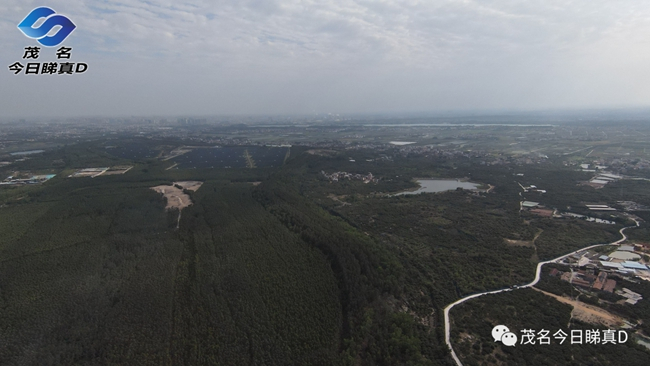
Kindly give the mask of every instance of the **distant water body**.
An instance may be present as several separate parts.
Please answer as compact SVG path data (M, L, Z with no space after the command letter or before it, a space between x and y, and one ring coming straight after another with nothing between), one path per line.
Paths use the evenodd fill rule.
M15 156L28 155L36 154L44 152L44 150L33 150L29 151L25 151L17 152L10 153L11 156Z
M469 190L476 190L480 184L469 182L464 182L456 180L448 179L418 179L417 182L420 186L420 188L414 191L407 191L396 194L397 195L410 195L424 193L433 193L454 190L458 188L461 188Z
M482 124L478 123L474 124L439 124L420 123L416 124L365 124L362 126L373 127L469 127L495 126L514 127L554 127L557 125L547 124Z
M423 123L419 123L415 124L365 124L362 126L373 127L430 127L471 127L493 126L516 127L554 127L557 125L547 124L487 124L475 123L469 124L465 123L461 124L445 124Z

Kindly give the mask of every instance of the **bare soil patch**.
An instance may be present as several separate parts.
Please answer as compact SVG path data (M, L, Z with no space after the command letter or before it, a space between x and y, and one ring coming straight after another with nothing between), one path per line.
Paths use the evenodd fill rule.
M329 194L328 197L336 202L341 204L341 206L351 205L350 203L342 201L341 199L348 197L345 195L336 196L335 194Z
M510 239L504 239L504 240L507 245L516 246L531 247L535 247L533 241L514 240Z
M574 300L543 291L533 287L531 287L535 290L545 294L545 295L553 297L559 301L573 306L572 317L579 320L592 324L602 324L608 327L617 327L623 325L625 320L622 318L598 307L590 305Z
M179 182L176 182L172 183L176 186L180 186L183 190L184 189L192 191L196 191L202 186L203 182L195 181L183 181Z
M154 187L150 188L157 192L163 194L167 201L166 210L176 209L180 210L191 205L192 203L191 198L183 192L184 189L192 191L195 191L199 189L203 183L195 181L185 181L181 182L174 182L172 186L164 185Z
M166 209L169 210L176 208L180 210L192 204L191 200L189 196L176 186L170 186L162 185L160 186L152 187L152 189L159 193L163 194L167 202Z
M116 166L108 169L103 175L119 175L124 174L133 168L133 166Z
M516 240L504 238L504 240L507 245L516 246L520 246L536 248L535 246L535 242L540 235L544 231L540 229L532 240L525 241L523 240Z

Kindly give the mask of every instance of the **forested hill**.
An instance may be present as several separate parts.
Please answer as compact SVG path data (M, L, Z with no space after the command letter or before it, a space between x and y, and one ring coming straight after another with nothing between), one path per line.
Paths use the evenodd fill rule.
M326 257L336 278L343 315L342 350L349 362L359 362L363 364L405 364L414 362L422 364L446 364L451 360L447 357L448 351L444 345L442 328L434 324L441 324L441 313L433 311L430 318L419 319L404 311L397 299L402 297L406 281L407 272L395 255L369 236L310 202L299 194L294 184L285 176L268 181L256 190L255 197L290 230L298 234L305 243L321 251Z
M0 219L0 364L15 365L147 364L300 365L448 364L440 332L398 309L397 301L405 272L398 260L365 234L312 203L297 191L285 169L274 176L260 170L167 171L155 162L139 165L126 175L75 179L58 177L42 186L3 190ZM186 191L195 203L183 211L179 230L175 229L177 211L165 212L165 200L150 187L179 180L202 180L205 184L196 192ZM257 188L249 182L263 180Z
M396 157L397 161L364 158L365 151L325 156L308 155L303 148L292 148L291 156L282 168L167 170L171 163L153 159L138 160L127 174L89 178L65 178L88 161L101 167L126 163L90 143L69 146L25 162L25 169L38 170L56 160L68 165L43 185L0 188L0 365L109 365L453 365L445 344L442 309L451 302L467 294L531 281L537 261L583 246L616 238L622 224L602 226L581 220L554 220L519 212L519 189L507 167L483 167L471 161ZM414 176L470 175L497 187L487 193L459 191L415 196L394 196L395 191L414 186ZM185 191L194 203L183 210L177 230L178 211L165 211L165 200L150 188L186 179L204 182L199 191ZM541 176L559 184L573 200L605 195L575 184L576 176L554 166L525 170L526 176ZM345 170L382 177L377 183L365 184L360 180L331 183L320 172ZM548 192L551 199L562 202L561 194ZM512 246L506 239L526 244Z
M182 218L180 235L184 248L176 273L173 307L173 331L171 337L171 360L173 364L204 364L217 363L226 365L261 364L335 364L340 346L341 311L334 277L325 259L317 250L301 241L300 237L288 230L251 197L251 184L207 184L192 195L197 203L190 207Z

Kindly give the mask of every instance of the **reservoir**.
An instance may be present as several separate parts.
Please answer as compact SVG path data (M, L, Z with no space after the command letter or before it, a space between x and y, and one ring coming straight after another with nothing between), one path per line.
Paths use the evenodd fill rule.
M396 194L397 195L410 195L424 193L433 193L454 190L458 188L461 188L469 190L473 190L477 189L480 184L469 182L460 181L455 179L419 179L415 181L421 186L417 190L413 191L407 191Z
M32 150L31 151L27 151L15 152L9 154L12 156L19 156L36 154L44 152L44 150Z

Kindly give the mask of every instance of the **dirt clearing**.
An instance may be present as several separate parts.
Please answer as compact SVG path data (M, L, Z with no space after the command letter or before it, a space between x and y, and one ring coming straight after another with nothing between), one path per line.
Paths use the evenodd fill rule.
M202 186L203 182L195 181L182 181L180 182L174 182L173 185L175 186L179 186L183 189L192 191L196 191Z
M572 317L579 320L592 324L602 324L608 327L615 327L622 326L625 320L622 318L606 311L606 310L574 300L543 291L533 287L533 289L545 294L545 295L553 297L559 301L573 306Z
M515 246L532 247L534 248L535 246L533 242L534 241L511 240L513 239L504 239L505 243L508 245Z
M540 236L543 231L541 228L536 234L533 239L528 241L518 240L509 239L505 238L504 240L506 244L512 246L516 246L531 247L536 249L535 242L539 236Z
M194 191L198 190L203 183L195 181L185 181L181 182L174 182L172 186L163 185L150 188L157 192L163 194L167 202L166 209L170 210L175 208L181 210L186 207L190 206L192 202L189 196L183 192L183 189Z

